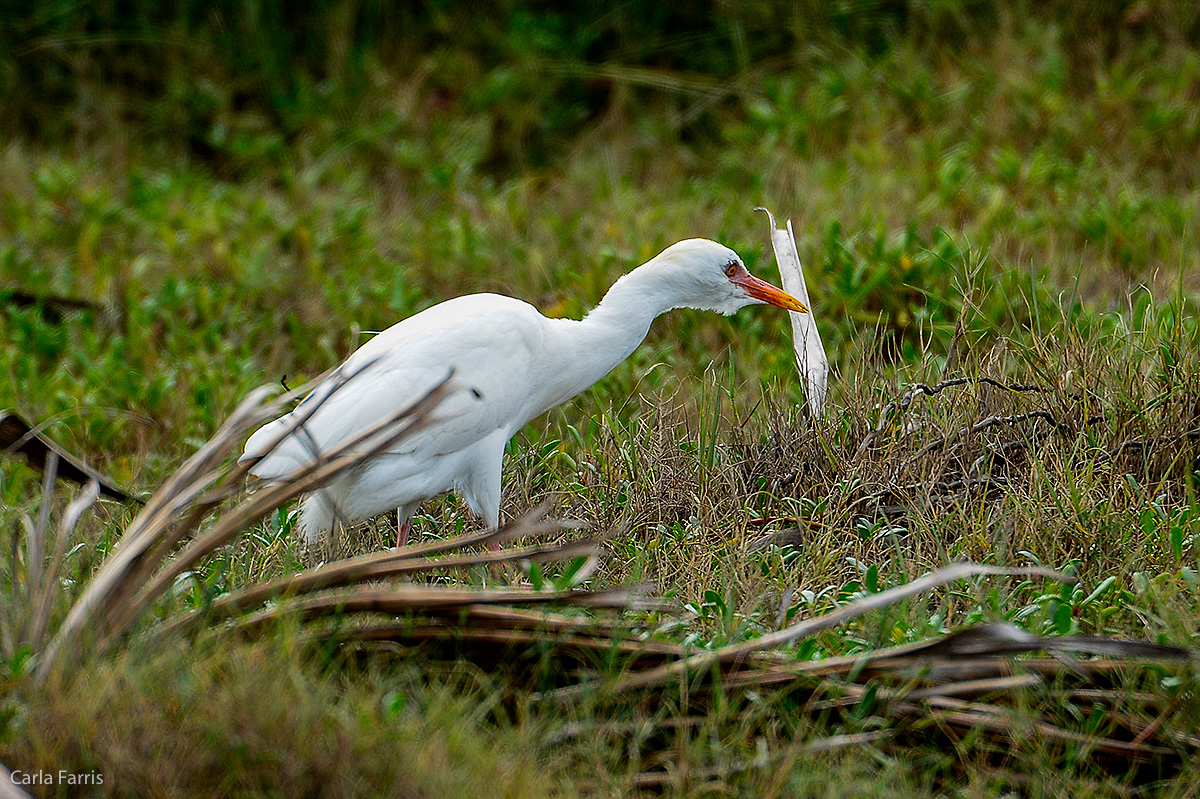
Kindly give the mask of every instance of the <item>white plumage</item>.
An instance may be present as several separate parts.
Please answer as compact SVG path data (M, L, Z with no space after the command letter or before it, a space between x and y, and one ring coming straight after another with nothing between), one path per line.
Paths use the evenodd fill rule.
M408 521L421 502L448 491L458 491L491 530L498 527L502 460L506 442L529 421L587 389L634 351L658 314L686 306L729 314L749 304L768 303L795 311L806 310L794 297L748 274L736 252L715 242L694 238L674 245L617 281L602 300L583 320L549 319L524 301L493 294L468 295L440 303L385 330L352 354L337 372L354 378L335 392L338 377L327 378L294 411L260 428L248 439L241 460L260 458L250 473L267 480L284 480L316 462L315 453L325 453L423 396L454 368L456 390L439 406L432 426L350 469L304 499L298 524L309 543L322 539L337 521L349 524L398 508L401 516L400 545L407 539ZM268 452L271 443L309 411L313 402L320 403L303 425Z

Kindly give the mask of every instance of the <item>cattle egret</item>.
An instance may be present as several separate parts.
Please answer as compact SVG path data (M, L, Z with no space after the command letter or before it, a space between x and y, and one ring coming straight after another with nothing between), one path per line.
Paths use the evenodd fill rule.
M469 295L445 301L400 322L366 342L292 412L260 428L247 441L241 461L257 459L250 473L269 481L281 481L313 465L327 452L423 396L452 370L458 389L441 404L432 425L341 473L302 501L298 525L309 545L324 539L337 520L348 525L398 508L398 548L407 542L410 518L422 502L448 491L458 492L490 529L498 528L502 461L506 442L529 421L589 388L630 355L645 337L655 317L682 306L729 315L748 304L769 304L802 313L807 308L791 295L749 274L736 252L718 243L701 238L680 241L616 281L598 306L580 320L546 318L522 300L489 293Z

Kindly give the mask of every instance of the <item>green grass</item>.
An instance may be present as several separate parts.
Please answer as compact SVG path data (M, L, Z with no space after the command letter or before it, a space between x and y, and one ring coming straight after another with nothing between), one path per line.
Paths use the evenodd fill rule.
M464 46L430 48L423 70L368 63L359 93L298 107L282 127L211 85L216 111L196 130L124 136L63 116L79 138L15 137L0 150L0 287L90 299L100 307L59 318L38 307L0 309L0 408L14 408L119 482L148 491L168 476L254 386L286 378L292 386L336 363L371 333L451 295L497 290L530 300L550 315L582 315L620 275L679 238L705 235L733 246L757 275L777 280L756 204L792 218L833 372L829 419L803 419L786 318L764 307L727 319L683 310L658 321L641 349L592 390L530 425L508 448L503 513L510 518L550 496L564 515L617 534L597 583L648 582L690 618L667 635L703 648L749 639L773 628L782 592L795 589L790 619L899 583L956 558L1067 569L1081 578L1075 587L993 578L947 590L801 643L791 654L802 660L928 637L975 620L1010 619L1039 634L1114 634L1195 647L1200 621L1196 440L1169 438L1196 429L1200 415L1200 159L1200 58L1181 10L1169 4L1149 27L1120 27L1114 47L1080 37L1062 10L1032 19L994 9L954 48L933 35L961 6L938 3L929 29L853 32L775 57L752 50L754 74L705 108L683 90L645 87L642 74L580 59L550 83L584 97L596 81L612 88L603 115L557 107L537 126L545 98L528 63ZM330 661L296 649L284 632L252 645L217 637L164 653L137 646L43 689L31 684L26 651L0 640L0 759L12 768L102 768L111 795L317 795L627 795L648 751L671 751L669 795L1116 795L1133 783L1166 795L1188 795L1188 774L1111 773L1073 749L1027 739L999 752L997 742L901 730L885 745L789 756L786 743L878 726L868 703L852 723L804 712L785 697L764 700L777 725L767 741L734 703L709 709L709 727L668 731L668 745L623 735L562 738L564 725L590 720L588 705L563 718L534 703L517 681L458 660L430 663L410 654ZM274 516L179 588L178 604L305 566L285 514ZM24 564L11 554L38 509L39 477L8 459L0 467L0 574L5 600L19 596ZM109 504L81 526L57 614L114 544L129 513ZM945 374L1036 384L1043 392L1027 396L969 386L918 399L857 459L857 447L911 382L936 383ZM1197 734L1194 673L1129 676L1129 683L1168 698L1178 733ZM941 490L992 448L1015 441L1031 444L1012 464L984 466L1008 481L996 495ZM916 458L921 448L981 418L1048 408L1072 432L1042 436L1044 422L997 426ZM447 535L476 524L454 498L431 502L415 520L420 535ZM687 715L675 695L618 710L623 721ZM748 542L803 519L806 533L793 547L749 552ZM393 535L383 518L342 544L350 553L378 549ZM713 777L706 770L752 760L762 747L785 755L770 766ZM695 64L667 61L660 78L687 87ZM452 75L479 79L468 96L445 96ZM95 101L118 121L129 109L101 93ZM169 64L177 88L194 67L184 58ZM720 63L704 67L723 81L745 69Z

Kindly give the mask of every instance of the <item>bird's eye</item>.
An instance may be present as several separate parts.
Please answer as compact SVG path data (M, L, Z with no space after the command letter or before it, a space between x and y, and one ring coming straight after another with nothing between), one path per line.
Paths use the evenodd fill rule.
M724 271L727 277L732 278L737 274L737 266L736 262L730 262L726 267Z

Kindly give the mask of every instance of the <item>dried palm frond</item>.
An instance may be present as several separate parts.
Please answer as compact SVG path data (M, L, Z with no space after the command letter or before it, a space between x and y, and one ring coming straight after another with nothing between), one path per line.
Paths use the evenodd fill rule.
M39 658L38 674L44 680L66 652L89 645L102 652L121 640L183 574L232 541L255 521L294 497L319 488L343 470L418 432L436 418L437 405L457 387L449 375L423 398L326 454L316 465L261 489L216 518L205 530L200 527L211 510L236 491L252 464L227 465L248 432L276 415L300 394L294 391L268 402L266 389L253 393L190 460L150 497L141 513L129 525L119 546L97 570ZM441 619L487 605L579 605L595 607L629 607L637 603L640 592L631 588L592 592L567 586L551 590L478 588L391 582L414 574L497 564L575 559L571 577L576 585L594 572L599 555L598 540L530 545L504 551L446 554L455 550L522 537L538 538L560 533L571 525L545 520L545 507L499 530L340 561L271 582L246 587L216 599L207 609L173 616L156 627L155 634L167 635L240 616L236 628L249 632L288 615L308 620L356 615L398 615L418 613ZM63 525L67 530L86 506L69 509ZM40 611L31 629L39 633L45 628L45 613ZM334 391L355 378L346 377Z
M43 424L31 425L15 412L0 410L0 455L21 455L29 466L37 471L52 475L49 480L64 479L83 485L93 481L97 483L101 494L121 502L141 502L126 489L117 486L115 482L92 467L81 458L69 452L42 432Z
M449 568L462 569L467 567L524 561L564 560L583 556L594 565L587 566L587 573L593 572L599 554L598 541L592 539L565 544L554 544L452 556L434 560L427 557L435 551L444 551L445 545L406 548L363 556L349 560L337 561L303 573L239 590L218 599L206 611L207 616L235 614L248 611L270 599L275 599L378 580ZM461 545L468 545L477 541L494 541L566 529L568 525L547 525L540 517L546 510L539 509L494 534L461 540Z
M845 734L808 743L842 745L894 740L906 734L983 735L1008 744L1025 740L1073 744L1082 756L1114 762L1126 769L1137 763L1180 763L1200 752L1200 738L1180 732L1164 723L1175 709L1153 693L1132 691L1112 679L1130 672L1135 663L1188 661L1195 654L1179 647L1098 636L1040 637L1006 623L980 624L928 641L814 661L793 661L770 648L958 578L1004 571L973 564L956 564L906 585L857 600L829 613L743 644L691 655L680 648L660 665L633 670L616 680L572 685L543 695L559 703L611 701L622 695L658 695L666 686L687 696L690 706L729 701L730 696L754 697L736 723L770 727L770 717L756 718L767 695L803 700L807 713L853 716L867 703L873 714L891 721L888 733ZM1092 709L1104 708L1103 729L1075 730L1060 709L1075 702ZM665 784L670 774L652 769L638 776L638 786ZM796 754L795 741L773 754L761 753L765 763ZM658 722L644 720L637 723L663 729L679 725L679 718L669 717ZM1035 715L1020 702L1043 697ZM1016 657L1047 651L1055 656L1021 660ZM585 730L569 728L558 735L581 735ZM1074 659L1072 655L1100 655L1100 659ZM747 762L731 769L735 771L756 765Z
M716 667L728 670L742 664L752 654L780 647L801 638L811 636L877 609L885 607L958 579L983 574L1001 574L1023 576L1040 576L1069 579L1064 575L1043 568L1007 569L971 563L961 563L949 566L907 584L865 597L822 616L804 620L789 627L743 643L731 645L712 651L693 654L654 670L624 676L610 684L572 686L555 693L558 699L569 699L577 695L597 692L613 694L632 689L674 682L691 674L704 674Z

